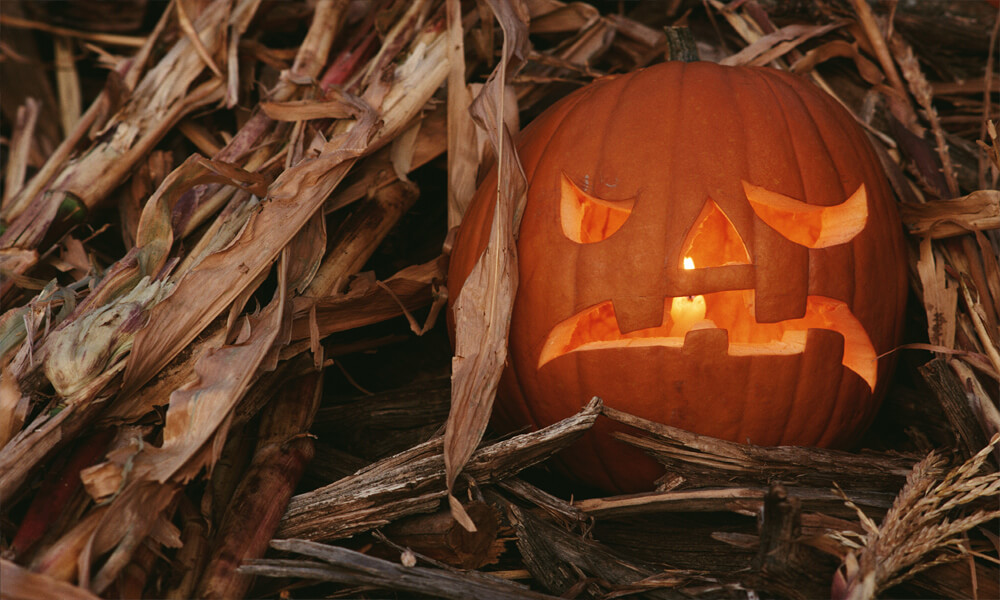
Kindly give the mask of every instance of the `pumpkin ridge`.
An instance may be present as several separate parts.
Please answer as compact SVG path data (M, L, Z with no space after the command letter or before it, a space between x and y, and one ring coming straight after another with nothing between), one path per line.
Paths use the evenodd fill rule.
M620 81L621 84L617 90L617 94L612 104L617 107L622 105L622 100L628 90L635 85L643 71L637 71L624 76ZM613 132L616 128L617 124L615 118L605 119L604 128L600 135L602 139L608 139L609 132ZM601 144L599 152L595 164L603 164L606 160L606 148L604 144ZM595 192L598 183L597 179L598 175L596 169L594 172L594 184ZM639 191L637 190L637 197Z
M839 425L835 417L848 418L849 403L840 401L843 395L849 393L847 390L855 390L855 393L864 394L869 388L865 387L859 388L854 382L856 373L842 368L839 372L835 387L837 393L830 404L830 411L826 418L821 421L824 425L816 439L810 443L816 445L829 444L835 441L838 436L838 431L843 431L843 426ZM874 393L874 386L871 386L869 394ZM847 351L845 338L845 345L844 352ZM844 383L846 377L848 382Z
M807 98L782 77L769 77L764 79L767 87L775 96L784 119L788 124L788 100L795 100L804 113L812 132L818 139L824 154L823 160L832 165L839 176L842 171L842 162L832 155L829 141L811 109L815 105L826 107L819 101L822 96ZM851 276L837 280L839 285L834 298L846 300L849 307L859 306L857 295L856 272L858 245L851 243L846 245L848 251L844 254L846 261L837 261ZM810 445L818 443L826 437L831 428L832 420L838 409L841 392L838 392L836 398L826 404L826 412L819 421L825 424L819 436L814 440L809 440ZM829 249L810 249L808 261L809 277L809 293L812 293L813 281L812 273L817 269L817 252L842 252L841 246ZM796 172L802 174L800 148L796 143L796 139L793 135L791 145L797 161ZM846 198L850 193L844 186L843 175L834 178L839 189L838 198ZM831 114L827 114L827 120L840 123L842 116L835 111ZM802 179L803 199L807 201L806 182ZM838 379L838 389L841 389L844 374L842 370ZM781 94L775 89L779 85L786 94ZM858 235L864 234L864 228ZM855 393L864 393L861 389ZM869 207L872 201L868 200ZM849 127L843 127L849 131Z
M786 100L795 100L808 118L808 125L820 142L819 146L823 153L823 161L833 165L835 171L840 172L838 161L832 154L827 144L828 140L812 109L817 103L817 98L808 98L781 77L765 77L765 81L774 94L782 109L782 113L787 122ZM850 196L855 192L857 185L852 190L845 186L842 177L836 177L839 191L835 196L839 200ZM795 138L792 143L797 159L801 165L799 148L795 144ZM832 120L840 115L829 114L827 120ZM805 182L803 181L804 199L806 194ZM784 94L776 91L779 86ZM801 173L801 168L796 172Z
M512 377L518 393L521 400L520 404L524 412L529 418L534 428L539 429L547 424L538 418L536 411L532 408L532 404L528 399L528 395L525 391L522 381L522 375L519 371L517 365L512 362L507 365L513 369L514 376ZM516 362L520 365L520 360Z
M741 443L745 442L749 432L747 415L748 411L752 411L751 403L756 403L759 399L752 397L750 390L746 390L739 396L741 400L738 435L735 440ZM748 368L748 382L752 377L755 370L769 371L768 361L759 356L751 356ZM751 175L751 165L747 157L751 156L751 144L749 136L744 137L743 163L742 167L744 172L749 176ZM755 247L759 238L755 234L757 216L751 213L751 225L748 229L748 233L753 239L756 255L752 264L758 265L760 250ZM737 117L741 130L745 131L747 127L747 116L741 104L735 103ZM734 78L726 77L725 82L733 98L738 97L735 89ZM780 435L784 436L787 429L787 419L791 411L791 407L786 413L786 421L780 430ZM756 68L749 71L762 80L762 75ZM757 283L755 274L754 290L755 302L757 293ZM795 360L800 363L802 354L797 354ZM753 443L760 443L765 440L757 439Z
M571 261L574 281L573 306L578 306L581 302L581 291L587 288L581 284L581 278L585 280L588 276L589 261L581 245L573 248L575 260ZM631 73L607 82L618 84L616 93L605 85L595 92L591 99L603 102L607 102L614 106L619 106L625 91L635 78L636 73ZM593 183L590 190L583 190L593 195L598 185L599 174L596 167L605 161L604 144L599 144L596 158L591 158L583 168L584 174L591 176ZM610 131L613 131L612 119L605 119L603 131L593 133L598 139L606 139ZM583 367L578 356L574 361L577 374L576 383L583 381L582 374ZM577 106L585 115L590 112L584 107ZM628 220L622 224L622 228L628 227ZM638 197L632 206L634 210ZM599 98L598 92L603 92ZM620 228L616 233L622 233ZM613 101L609 96L613 96Z
M870 183L869 202L869 226L874 230L857 243L850 243L848 259L852 276L842 283L850 286L843 296L850 299L850 306L863 308L857 316L870 324L876 320L875 330L886 329L882 323L890 315L880 315L878 309L872 314L863 314L864 307L870 305L873 294L882 294L885 287L896 290L893 312L897 315L888 332L872 340L877 352L886 352L901 335L906 295L905 274L874 272L864 278L865 270L859 272L855 267L863 262L862 253L881 255L888 253L893 257L884 264L900 264L905 262L903 246L896 242L891 228L901 229L893 210L895 199L884 178L873 166L879 164L879 158L872 149L864 132L832 97L816 92L817 100L805 103L811 119L816 123L824 146L829 152L828 135L834 133L830 127L824 127L822 123L835 123L846 135L854 153L845 157L830 157L839 174L846 171L842 166L845 161L853 164L848 168L856 170L853 174L860 181ZM894 360L882 358L877 366L879 375L876 389L870 390L873 398L882 398ZM903 282L894 287L880 285L872 278L895 277ZM878 408L876 404L855 419L870 422ZM842 189L849 188L840 177ZM879 287L878 293L871 290L872 286Z
M543 157L547 154L550 146L564 125L570 113L574 110L583 102L599 92L610 80L606 82L596 81L597 87L588 87L580 88L570 95L561 100L566 106L560 106L559 109L562 113L561 117L543 144L537 158L533 163L531 173L525 172L530 187L535 171L539 167ZM525 131L543 115L539 115L522 131ZM517 148L522 145L518 139Z
M871 149L865 134L858 127L846 128L858 156L852 158L860 164L862 172L857 174L864 181L871 181L872 185L869 194L869 222L879 226L890 235L874 235L869 242L876 253L890 252L893 256L886 264L900 264L906 261L902 245L893 242L893 235L885 230L885 223L895 223L895 227L901 231L902 227L893 211L895 201L893 193L880 173L875 173L872 164L878 164L879 159ZM851 281L851 306L863 306L865 302L863 286L867 283L854 277ZM839 105L831 98L823 97L824 103L817 103L816 109L823 109L822 117L832 121L834 117L843 118L838 112ZM857 244L851 244L852 268L862 262L858 255L863 252L863 248ZM891 332L890 339L899 339L902 329L902 321L898 318ZM901 307L905 298L905 293L901 293L902 299L897 298L897 314L903 315ZM879 202L878 198L886 198L889 202ZM878 350L882 352L888 349L883 347ZM814 120L821 121L814 115Z
M842 123L844 117L839 110L840 106L831 104L831 99L824 92L808 99L799 90L792 87L784 78L778 77L776 79L796 97L803 106L819 139L825 155L823 159L833 165L838 174L842 173L846 170L853 170L854 165L850 165L845 169L842 161L831 152L827 133L821 125L821 119L817 118L816 110L821 110L825 121L836 122L838 126L847 125L839 128L853 134L850 124ZM845 254L849 263L844 267L853 275L841 282L845 289L837 290L841 293L834 296L845 300L852 308L861 304L856 276L857 254L860 250L858 245L852 243L847 245L849 252ZM846 199L852 192L844 182L844 178L841 174L836 180L840 190L838 196ZM869 192L867 201L869 213L868 221L858 236L864 235L865 231L873 220L871 214L874 201L873 195ZM871 173L853 173L862 183L868 180ZM814 260L810 260L810 275L817 266ZM810 277L810 293L815 293L812 284L812 277ZM860 145L851 143L856 150ZM843 250L839 249L830 251L840 252ZM829 292L822 295L830 296Z
M808 391L803 390L803 383L807 378L808 373L804 373L806 369L805 352L796 356L796 368L797 374L795 378L794 392L789 396L793 399L789 404L789 409L785 412L784 419L780 429L780 435L776 446L791 445L789 430L793 419L792 418L796 413L809 407L809 403L804 403L803 398L808 399Z
M771 78L757 70L753 70L755 74L760 79L777 108L776 112L781 115L780 122L784 125L785 137L789 138L788 144L795 162L793 171L798 183L798 188L802 192L798 194L794 193L788 195L794 198L802 198L802 201L812 205L808 197L806 183L802 174L802 168L803 162L794 132L798 130L790 123L788 107L784 101L782 95L776 91L772 84ZM766 186L771 191L777 191Z
M676 175L678 167L678 157L676 153L670 153L668 172L672 175L668 179L667 190L671 201L677 198L678 192L679 179ZM681 63L681 70L677 77L677 84L676 89L680 91L674 93L683 94L685 78L688 73L687 69L688 63ZM673 110L668 118L673 121L669 124L669 130L675 133L679 131L678 127L683 125L683 121L679 121L680 110ZM683 251L683 241L681 241L682 253Z
M742 441L747 433L747 411L752 400L750 390L744 390L743 394L739 394L740 402L737 435L736 440ZM741 131L746 131L746 117L739 103L735 103L735 112L737 123ZM729 77L722 77L725 86L728 90L730 98L737 98L733 78ZM748 371L748 383L752 377L753 371L760 362L758 357L750 356ZM748 256L751 256L751 264L756 264L747 245L746 233L741 233L737 227L737 234L741 236L743 244L747 251ZM741 155L745 157L749 155L749 140L744 139L744 148ZM744 164L741 166L744 173L750 174L748 161L744 158ZM753 237L753 227L750 227L748 233ZM756 282L754 282L754 294L756 294Z

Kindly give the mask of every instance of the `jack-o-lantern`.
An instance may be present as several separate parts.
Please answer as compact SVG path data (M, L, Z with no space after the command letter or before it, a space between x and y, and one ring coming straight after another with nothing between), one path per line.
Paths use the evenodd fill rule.
M571 415L596 394L608 405L655 421L728 440L758 444L842 447L854 443L871 421L888 382L891 359L878 357L899 343L906 292L904 247L896 208L874 152L850 114L821 90L793 75L766 68L734 68L705 63L667 63L622 76L603 78L564 98L528 125L517 143L529 184L517 245L520 277L509 337L509 361L503 376L493 420L502 427L544 426ZM608 490L632 491L649 488L662 470L656 462L609 435L615 425L600 419L593 431L561 458L576 476ZM496 193L496 173L484 180L461 226L452 255L449 288L454 299L488 241Z

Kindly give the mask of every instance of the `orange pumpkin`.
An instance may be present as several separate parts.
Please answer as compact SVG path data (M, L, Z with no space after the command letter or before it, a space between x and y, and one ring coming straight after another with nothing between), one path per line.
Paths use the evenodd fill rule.
M907 289L900 219L875 153L851 115L821 90L793 75L770 69L726 67L708 63L668 63L620 76L603 78L567 96L530 123L517 144L528 180L527 200L517 242L520 278L509 335L509 362L503 375L493 421L503 429L547 425L572 414L596 394L611 406L652 420L718 438L761 445L809 445L840 448L855 442L872 420L888 382L891 360L878 357L898 344ZM607 490L632 491L650 488L662 469L649 457L609 436L615 425L601 419L591 433L561 457L574 475ZM449 291L454 299L488 241L496 192L496 173L485 178L458 232L450 266Z

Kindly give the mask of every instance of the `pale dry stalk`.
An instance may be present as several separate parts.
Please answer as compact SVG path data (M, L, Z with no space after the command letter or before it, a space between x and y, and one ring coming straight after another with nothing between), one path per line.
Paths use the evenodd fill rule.
M332 138L317 158L305 160L280 175L268 190L268 200L257 208L231 244L204 259L181 277L172 296L173 302L154 307L149 325L137 334L135 348L124 376L124 389L134 391L155 374L185 347L213 320L233 303L270 266L278 254L310 219L360 156L373 152L390 141L421 109L443 80L447 70L443 35L438 32L427 32L414 41L410 55L395 71L395 79L389 88L382 91L381 111L376 114L370 106L357 106L359 121L346 135ZM385 84L377 79L378 88Z
M472 106L473 117L488 134L497 159L498 187L493 220L487 247L464 284L454 305L456 328L455 353L452 363L452 407L446 424L444 455L449 502L454 516L468 531L475 531L475 526L457 499L451 494L458 476L478 445L485 431L507 353L506 341L518 278L515 242L516 216L525 196L526 181L510 132L503 119L506 81L523 67L529 45L527 34L527 14L523 4L514 0L491 0L490 5L504 32L502 59Z
M16 198L13 206L25 208L0 239L0 247L33 248L40 243L64 201L75 203L87 210L93 209L128 176L135 164L149 153L153 147L184 115L205 104L221 99L224 91L221 80L213 79L201 84L194 84L205 67L189 39L179 41L156 66L150 70L134 90L130 100L105 128L95 144L76 159L65 164L44 193L31 200L31 210ZM230 14L230 0L215 0L195 21L203 43L214 52L221 49L226 22ZM240 0L233 12L243 12L246 19L253 16L241 10L240 6L260 0ZM30 186L25 191L37 191Z
M239 565L246 560L262 557L277 527L300 476L315 452L308 432L318 407L322 390L322 374L313 373L303 376L284 388L280 396L265 408L259 433L260 437L250 466L236 490L218 527L214 547L196 596L203 598L239 598L246 594L253 578L236 572Z
M947 184L950 197L954 198L960 195L958 183L948 146L938 113L933 104L933 91L922 71L919 61L910 45L905 42L900 35L894 34L889 41L889 46L907 81L911 94L923 111L935 138L937 154L941 162L943 175Z
M79 577L81 585L103 591L129 561L144 537L155 530L162 508L169 505L177 491L206 464L215 462L219 440L224 439L231 408L243 394L276 339L279 315L284 313L286 281L284 274L278 281L282 294L255 324L246 323L235 344L201 356L196 370L198 380L171 394L163 445L160 449L147 448L135 460L135 467L128 475L123 492L108 505L115 515L126 515L129 529L122 529L123 522L91 518L84 527L72 530L66 540L82 540L85 548L78 562L70 557L81 552L78 543L59 543L48 556L63 578ZM239 231L226 249L207 256L183 276L168 301L159 305L170 324L166 328L148 324L146 330L160 334L182 330L173 316L198 317L198 311L192 310L191 298L203 303L218 300L215 294L242 293L244 287L258 281L257 274L233 268L227 254L235 251L262 273L295 235L343 177L356 158L387 143L410 122L441 83L447 71L442 33L431 28L416 33L406 59L395 69L395 79L386 79L384 72L374 79L367 97L382 111L378 114L368 105L354 107L363 120L344 136L332 138L317 159L307 160L288 171L270 191L268 202L251 216L251 224ZM208 286L188 281L200 271L216 275L222 267L245 285L229 287L219 280ZM90 562L110 550L111 555L90 581ZM81 570L63 568L68 560L81 565ZM276 227L263 222L271 211ZM154 509L140 515L140 504ZM217 305L224 309L231 302L230 298ZM238 371L223 366L240 363ZM149 356L134 349L132 356ZM183 332L197 335L202 328ZM220 163L207 166L221 169ZM147 376L160 370L154 367Z

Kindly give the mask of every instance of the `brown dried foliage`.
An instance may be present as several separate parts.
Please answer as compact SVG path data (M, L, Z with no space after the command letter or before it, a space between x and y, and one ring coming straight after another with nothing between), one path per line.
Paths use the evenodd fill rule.
M1 2L3 190L0 196L0 504L0 591L6 598L280 594L305 585L311 594L364 595L374 587L446 597L647 596L735 597L741 588L789 598L831 587L837 597L868 598L880 593L991 597L1000 596L995 539L1000 379L1000 149L995 64L1000 18L987 2L868 3L863 0L591 3L556 0L404 0L281 2L266 0L122 0L109 6L69 0L61 3ZM549 429L500 441L486 438L517 281L516 236L525 183L513 144L518 126L571 89L596 77L698 52L706 61L785 68L809 78L847 106L869 133L897 197L908 234L915 301L898 379L864 453L739 446L606 412L636 429L622 438L660 459L670 474L656 492L631 497L589 498L544 465L598 418L599 401ZM441 344L448 229L458 225L480 175L497 163L501 176L490 244L456 301L454 359ZM331 543L274 540L272 546L301 557L262 559L269 539L292 535Z

